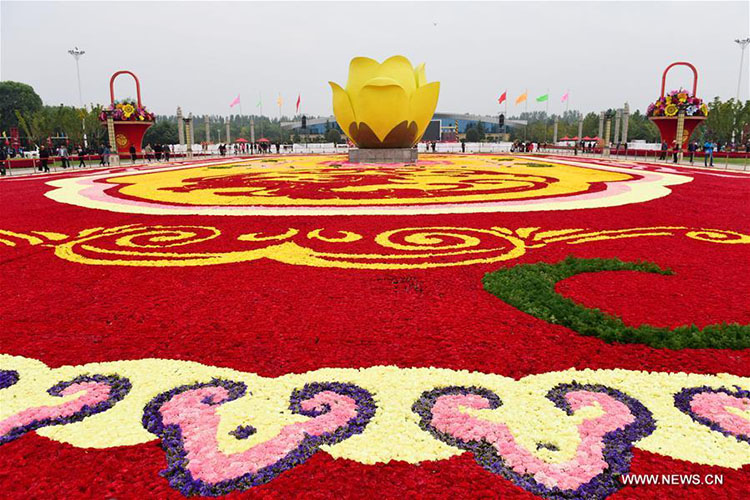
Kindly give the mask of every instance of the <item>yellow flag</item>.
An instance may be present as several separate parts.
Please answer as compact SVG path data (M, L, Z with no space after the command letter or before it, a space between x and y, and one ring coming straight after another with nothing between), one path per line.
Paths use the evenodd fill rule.
M516 99L515 104L519 104L522 102L526 101L528 96L528 92L527 91L522 94Z
M283 101L281 96L279 93L279 96L277 100L277 103L279 107L281 107L283 103Z

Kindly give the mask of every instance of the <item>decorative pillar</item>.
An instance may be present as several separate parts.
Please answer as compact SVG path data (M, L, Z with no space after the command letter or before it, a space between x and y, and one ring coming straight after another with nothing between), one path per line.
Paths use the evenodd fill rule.
M119 165L119 157L117 149L113 115L114 111L112 110L105 110L107 125L108 138L110 153L109 157L110 165L117 166Z
M611 117L607 116L605 127L604 136L603 156L610 156L610 150L609 143L610 145L611 122Z
M629 104L626 102L624 105L623 114L622 133L621 142L627 146L628 136L629 112Z
M579 118L578 127L578 136L580 142L583 138L583 118Z
M684 111L679 111L678 118L677 127L675 140L678 153L678 162L681 162L683 157L683 152L682 145L683 147L684 130L685 116Z
M192 123L192 113L190 116L184 119L185 127L185 134L188 139L188 142L186 152L186 158L193 158L192 147L193 142L189 139L193 136Z
M195 145L194 135L194 131L193 118L192 113L189 113L188 120L190 120L190 125L189 134L186 129L186 138L189 142L189 145L191 148L194 143Z
M227 143L231 143L230 128L230 122L229 118L227 118L226 123L226 141Z
M558 117L556 116L554 121L553 136L553 144L556 144L558 135Z
M210 126L209 117L208 115L204 115L205 128L205 132L206 138L205 137L206 143L210 143L211 142L210 135Z
M178 130L179 144L184 146L185 142L184 120L181 107L177 106L177 122Z
M622 111L621 109L617 109L615 115L614 133L613 138L614 142L618 141L620 137L620 124L622 116Z
M254 117L251 117L250 128L251 139L250 139L253 144L255 143L255 134Z
M602 139L604 132L604 126L605 112L601 111L603 112L600 112L599 125L597 138Z

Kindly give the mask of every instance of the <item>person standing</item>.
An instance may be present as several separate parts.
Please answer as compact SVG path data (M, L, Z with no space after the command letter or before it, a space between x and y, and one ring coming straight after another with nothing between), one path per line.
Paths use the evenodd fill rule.
M101 150L101 154L100 165L103 166L109 166L110 164L109 155L110 157L110 150L108 146L104 145Z
M708 166L709 159L710 157L710 166L714 166L713 163L713 158L714 144L708 139L704 144L704 166Z
M136 155L136 149L133 143L132 145L132 142L129 148L129 152L131 160L131 164L133 164L135 163Z
M697 150L697 145L695 142L691 142L688 147L688 149L690 157L690 160L691 166L694 162L695 151Z
M6 148L7 147L3 144L4 145L0 145L0 175L5 177L6 173L6 163L8 160L8 156Z
M76 151L79 161L78 167L81 168L85 168L86 166L84 159L84 150L82 146L78 144Z
M170 146L166 144L164 145L163 146L163 150L165 161L169 162L171 152L170 147Z
M63 169L67 169L70 165L69 157L69 153L67 148L66 145L61 145L59 152L61 163Z
M662 141L661 146L661 151L660 155L659 160L664 161L666 160L666 156L668 148L668 145L666 141Z
M153 149L149 143L144 149L143 151L144 151L146 161L150 163L152 159Z
M39 170L49 174L50 170L48 165L48 161L50 156L49 150L43 145L41 145L39 151L40 165Z

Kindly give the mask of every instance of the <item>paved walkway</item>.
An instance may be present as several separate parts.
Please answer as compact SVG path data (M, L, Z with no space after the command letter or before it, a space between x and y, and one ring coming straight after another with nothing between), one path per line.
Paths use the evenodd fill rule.
M196 157L191 160L179 158L170 162L164 162L137 160L134 164L128 160L121 162L119 167L168 165L175 162L218 159L229 160L235 158L231 156L222 157L216 156ZM744 159L743 163L735 163L727 162L725 158L715 158L714 167L707 167L711 170L726 170L750 173L750 158ZM58 165L50 166L50 173L61 173L86 171L107 168L118 168L113 166L107 167L101 167L97 161L87 162L87 168L77 168L77 161L71 161L71 168L63 169ZM622 161L636 161L641 163L658 165L666 167L677 165L671 161L660 161L653 157L630 157L621 155L619 156L610 156L608 159ZM25 168L15 168L10 172L6 171L5 178L26 175L43 174L38 170L29 167ZM701 157L692 163L687 159L683 159L677 166L701 168L705 168ZM558 155L573 158L577 157L568 153L553 151L542 151L541 155ZM576 156L583 158L603 158L601 154L580 153ZM525 155L533 155L537 153L517 153ZM422 153L423 155L432 153Z

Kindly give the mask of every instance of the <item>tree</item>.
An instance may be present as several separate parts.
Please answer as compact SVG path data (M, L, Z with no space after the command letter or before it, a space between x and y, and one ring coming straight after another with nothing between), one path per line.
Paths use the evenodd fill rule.
M143 144L176 144L179 140L176 123L169 120L158 120L154 125L147 130L143 140Z
M339 143L341 139L341 135L339 131L334 128L330 128L325 132L325 136L326 142L332 142L337 144Z
M0 82L0 133L4 131L8 132L11 127L18 127L19 123L15 111L19 111L27 120L35 112L41 110L42 106L42 101L40 97L31 86L23 83L10 81Z
M583 124L583 131L582 129L583 136L593 137L598 135L598 131L599 117L597 113L590 112L584 117Z
M486 137L485 130L483 123L480 121L478 121L475 128L477 132L478 138L479 141L483 141Z
M749 105L730 99L723 102L716 96L713 101L708 104L709 113L705 123L708 135L713 140L717 140L723 142L730 142L733 130L741 130L744 112L744 109Z
M469 142L479 142L479 133L476 128L472 127L467 129L466 129L465 133L466 141Z

